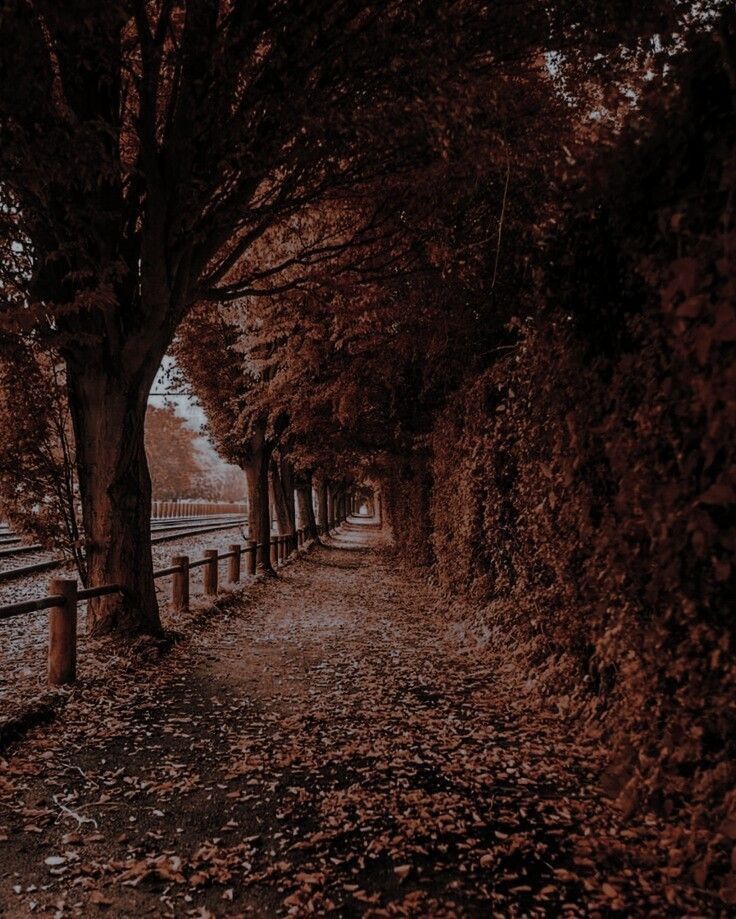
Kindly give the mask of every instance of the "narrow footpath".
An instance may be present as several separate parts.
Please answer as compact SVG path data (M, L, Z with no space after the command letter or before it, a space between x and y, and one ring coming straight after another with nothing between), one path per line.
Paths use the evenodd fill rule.
M288 564L277 581L259 581L185 622L186 635L159 659L114 660L107 672L81 680L53 723L38 727L0 759L0 916L242 916L318 915L359 916L713 915L659 868L657 821L644 815L636 828L621 826L597 785L602 762L557 716L525 712L507 678L499 683L492 655L457 639L430 587L397 571L379 529L350 523L336 539Z

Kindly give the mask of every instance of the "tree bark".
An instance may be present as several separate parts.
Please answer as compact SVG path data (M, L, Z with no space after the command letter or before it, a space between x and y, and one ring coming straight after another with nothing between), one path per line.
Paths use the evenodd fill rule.
M339 495L336 489L334 491L331 487L330 492L331 528L336 529L339 525Z
M88 631L94 635L117 633L128 635L160 633L161 627L154 585L150 538L151 485L144 445L144 427L148 393L156 370L144 379L127 377L99 364L76 366L68 366L69 403L75 432L78 475L86 543L87 579L90 587L116 584L122 588L121 593L91 600L88 607Z
M245 465L250 505L250 538L256 541L264 547L258 554L258 573L276 576L270 560L271 519L269 497L269 465L272 452L263 428L258 428L251 439L249 460Z
M255 524L253 518L253 500L252 496L253 492L254 484L252 480L253 476L249 471L250 463L243 461L240 465L245 475L246 485L247 518L248 524L248 538L252 540L257 538L254 534L255 530Z
M317 523L322 529L322 533L326 535L328 532L328 494L326 480L321 476L317 481Z
M312 497L312 479L311 474L305 473L296 488L298 516L298 525L305 530L307 536L318 540L317 530Z
M279 535L293 535L295 531L295 513L293 480L291 471L287 462L282 459L277 462L271 461L271 473L272 491L277 520Z
M279 461L278 470L285 501L290 524L290 532L293 536L296 530L296 501L295 476L292 464L287 459L282 456Z

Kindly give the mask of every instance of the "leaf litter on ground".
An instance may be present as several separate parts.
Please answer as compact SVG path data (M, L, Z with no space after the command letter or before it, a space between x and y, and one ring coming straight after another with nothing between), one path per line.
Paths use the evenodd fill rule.
M107 660L102 648L52 724L38 726L0 762L0 916L85 916L105 911L115 915L210 916L342 914L371 916L716 915L719 906L669 868L668 827L650 813L625 822L600 791L603 751L554 711L529 707L516 679L486 650L460 641L450 631L430 587L396 570L380 533L352 526L332 543L284 567L280 580L260 582L173 622L187 636L165 653Z

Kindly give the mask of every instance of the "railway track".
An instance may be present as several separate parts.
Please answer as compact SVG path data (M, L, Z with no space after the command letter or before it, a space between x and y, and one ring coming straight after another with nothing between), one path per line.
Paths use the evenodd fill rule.
M151 530L151 544L157 544L220 531L247 525L247 518L237 515L213 515L204 517L159 518L152 521ZM29 564L0 569L0 583L4 583L45 571L50 571L67 563L67 559L56 557L49 557L49 552L39 545L24 545L19 538L5 528L0 531L0 563L19 557L36 556L30 560Z

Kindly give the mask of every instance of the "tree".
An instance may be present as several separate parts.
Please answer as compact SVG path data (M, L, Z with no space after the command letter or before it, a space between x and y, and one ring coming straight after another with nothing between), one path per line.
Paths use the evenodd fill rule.
M271 489L278 527L279 535L294 535L296 528L296 513L294 479L294 472L284 451L280 450L278 457L272 457L270 469Z
M173 349L181 371L202 405L208 418L208 433L221 455L228 461L240 467L245 473L248 493L250 538L265 546L270 543L271 521L269 503L269 467L274 446L273 432L269 427L267 414L252 406L250 394L257 381L257 371L241 347L241 330L236 322L228 321L226 312L217 312L199 305L182 325ZM259 554L259 569L262 573L274 574L268 550ZM212 361L211 354L217 354L217 361Z
M441 143L465 66L482 65L489 41L482 2L437 9L435 4L319 2L303 6L276 2L223 4L212 0L77 2L72 9L42 0L33 4L15 0L5 5L0 22L0 171L3 245L23 240L25 264L15 258L3 263L3 287L21 291L21 297L3 308L4 323L29 328L58 348L66 367L91 584L120 583L123 593L91 602L88 619L93 633L159 630L149 538L151 488L144 447L144 421L148 391L177 327L194 302L234 298L278 285L279 274L300 262L327 257L335 246L328 238L306 249L299 243L299 213L316 201L358 195L362 179L404 168ZM254 243L269 236L278 243L266 262L251 259Z
M295 487L297 507L297 526L305 529L307 536L319 542L319 535L317 529L317 521L315 513L313 495L313 479L311 469L295 476Z
M362 199L351 206L362 214L381 214L380 231L355 238L348 229L365 219L350 217L347 203L336 220L334 209L314 207L301 229L309 244L331 233L333 248L329 260L317 259L287 275L289 283L265 296L246 295L215 313L200 306L180 328L176 355L207 410L220 451L246 468L261 461L250 440L257 431L267 450L279 452L272 460L272 482L281 533L292 531L291 488L282 489L280 470L317 478L319 523L326 527L344 493L345 484L373 472L390 457L407 455L446 395L498 344L504 325L504 314L482 281L493 272L490 287L504 293L527 270L518 259L499 266L499 245L515 250L521 221L542 181L550 135L564 119L555 109L549 72L535 68L498 96L485 82L477 87L476 122L439 156L401 175L365 186ZM543 110L547 123L544 131L529 121ZM516 173L512 184L507 176L510 156ZM221 356L216 369L207 355L214 352ZM515 198L504 213L509 187ZM502 215L508 223L502 240ZM393 206L384 206L387 191Z
M56 347L65 361L91 584L120 583L123 591L90 603L89 619L93 632L159 630L149 541L150 479L144 451L144 418L149 387L182 319L196 302L230 300L299 287L298 268L328 259L345 246L346 227L305 243L301 230L312 206L329 202L338 216L344 203L360 201L365 183L401 173L442 153L474 121L482 78L514 69L517 78L541 66L545 53L553 53L560 73L581 73L590 81L605 68L626 73L633 49L643 56L653 35L661 48L690 2L653 2L642 11L621 0L592 5L581 0L487 4L479 0L443 4L428 0L320 0L304 5L265 0L253 6L242 0L112 0L108 3L79 0L71 6L44 1L7 0L0 21L0 186L0 247L23 246L2 262L3 288L20 294L5 299L3 321L33 330ZM381 208L351 230L351 235L379 233Z
M15 335L0 335L0 413L3 435L0 445L0 512L17 533L50 548L57 548L74 561L82 581L87 583L82 531L79 519L79 497L75 472L74 443L65 386L63 365L57 355L40 347L30 339Z
M191 497L195 483L202 470L197 459L196 442L196 432L188 427L185 420L176 415L173 405L160 408L149 406L146 418L145 443L152 483L152 494L155 499L174 500L185 497Z

